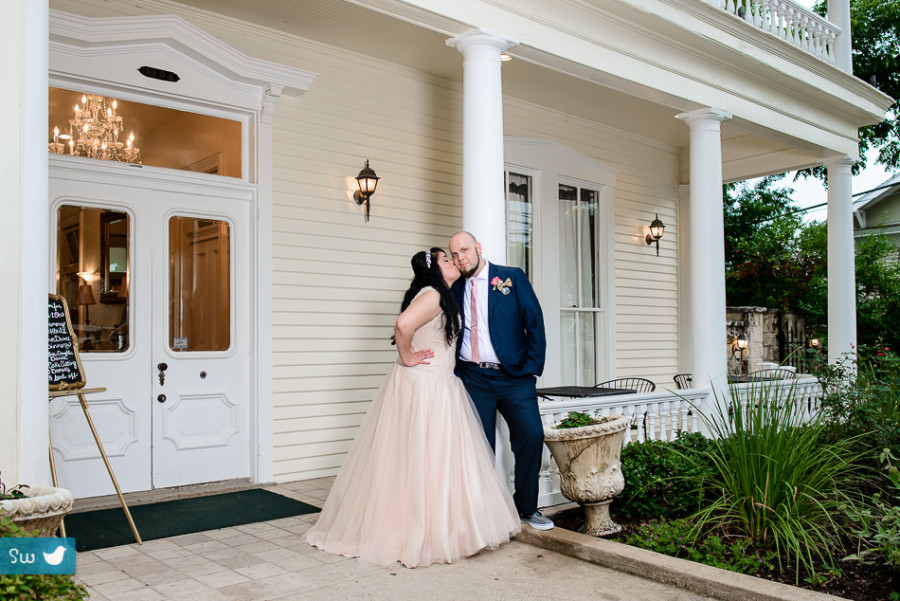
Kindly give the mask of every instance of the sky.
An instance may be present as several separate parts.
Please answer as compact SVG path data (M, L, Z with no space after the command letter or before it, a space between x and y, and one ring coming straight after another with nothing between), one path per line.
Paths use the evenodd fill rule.
M791 172L775 186L780 187L790 187L794 189L793 200L801 207L810 207L827 203L827 192L821 182L814 178L801 179L795 182L793 180L795 173ZM858 198L858 194L876 187L893 175L888 172L880 165L869 164L859 175L853 177L852 186L853 199ZM827 207L823 207L809 210L805 215L806 220L824 221L827 216ZM807 8L811 8L816 0L793 0ZM869 153L873 155L878 151Z

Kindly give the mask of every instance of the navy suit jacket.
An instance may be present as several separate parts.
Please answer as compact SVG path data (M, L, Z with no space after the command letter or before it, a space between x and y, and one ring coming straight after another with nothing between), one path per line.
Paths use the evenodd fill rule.
M488 263L488 323L491 343L504 370L513 376L542 375L546 352L546 339L542 312L539 302L527 277L521 269ZM470 327L465 315L464 303L465 279L459 278L451 289L463 315L463 327ZM508 279L513 283L508 289L509 293L504 295L499 288L491 284L495 277L504 282ZM461 348L462 338L460 334L457 345L457 358Z

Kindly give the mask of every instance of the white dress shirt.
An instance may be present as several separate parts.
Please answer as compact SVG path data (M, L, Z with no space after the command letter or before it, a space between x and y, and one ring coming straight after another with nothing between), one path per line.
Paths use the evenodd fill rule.
M488 262L483 260L484 264L481 270L466 281L463 302L463 310L466 327L462 334L463 338L460 353L460 358L465 361L472 361L470 333L471 290L473 285L477 285L478 335L480 355L482 362L500 363L490 340L490 332L488 318L488 296L490 289L488 279Z

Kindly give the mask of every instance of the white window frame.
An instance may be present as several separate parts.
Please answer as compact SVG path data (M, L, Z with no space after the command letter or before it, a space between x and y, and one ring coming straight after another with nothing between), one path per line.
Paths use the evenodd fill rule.
M615 324L614 195L617 171L590 157L553 140L529 138L505 137L505 171L531 176L533 183L532 199L534 220L533 243L534 272L532 282L543 309L547 341L547 359L541 386L574 384L562 381L561 316L560 299L559 245L558 187L560 183L596 190L598 194L598 219L602 220L598 233L598 266L600 270L600 310L604 316L598 321L596 378L601 381L615 375Z

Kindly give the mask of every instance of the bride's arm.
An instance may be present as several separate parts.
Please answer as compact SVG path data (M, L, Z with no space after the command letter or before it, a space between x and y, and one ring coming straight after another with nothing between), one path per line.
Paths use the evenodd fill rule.
M415 299L398 317L395 324L395 339L399 355L404 365L410 367L426 362L434 355L432 349L425 349L417 351L413 350L411 346L412 339L416 330L436 317L441 311L438 291L434 290L428 290Z

